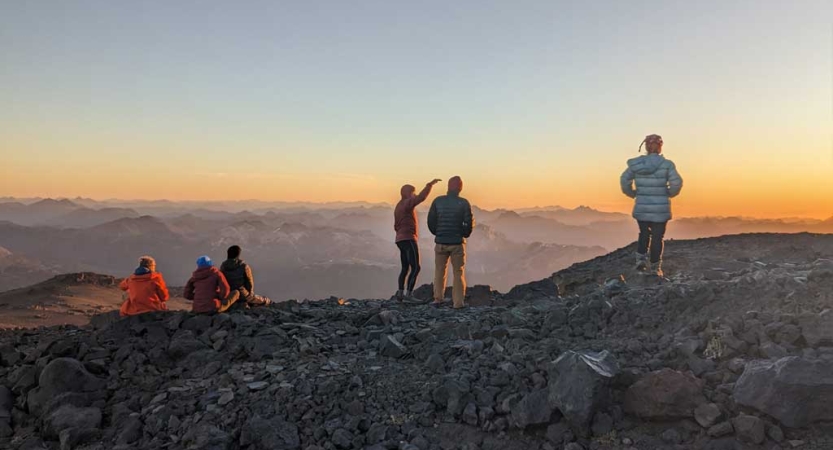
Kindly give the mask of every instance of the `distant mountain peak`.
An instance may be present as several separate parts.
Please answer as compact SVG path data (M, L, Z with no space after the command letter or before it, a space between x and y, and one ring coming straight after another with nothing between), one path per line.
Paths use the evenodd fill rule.
M70 207L77 208L82 206L75 203L68 199L57 199L48 198L35 202L29 206L36 207L44 207L53 206Z

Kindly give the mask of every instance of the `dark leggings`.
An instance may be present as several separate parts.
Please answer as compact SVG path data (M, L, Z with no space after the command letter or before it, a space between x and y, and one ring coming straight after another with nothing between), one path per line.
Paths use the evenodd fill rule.
M663 241L666 230L667 222L652 222L638 221L640 231L639 235L637 252L644 255L647 254L650 246L650 260L653 264L661 261L664 247Z
M400 291L405 290L405 282L407 277L407 288L408 292L413 292L420 269L420 260L418 246L415 240L405 240L396 243L400 251L400 256L402 268L398 280L398 286Z

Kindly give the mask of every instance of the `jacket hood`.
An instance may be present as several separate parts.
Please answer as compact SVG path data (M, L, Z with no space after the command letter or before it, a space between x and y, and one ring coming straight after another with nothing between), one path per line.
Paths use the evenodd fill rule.
M131 281L144 282L149 282L161 278L161 274L157 272L151 272L139 275L134 273L130 277Z
M413 186L407 184L402 186L400 192L402 200L403 199L407 199L411 198L412 192L413 194L416 190L417 189Z
M650 175L655 173L663 164L666 160L663 155L655 154L648 154L650 155L645 155L629 160L628 165L635 174L642 175Z
M199 280L207 278L212 276L216 273L219 272L216 268L212 266L212 267L201 268L194 271L192 275L195 280Z

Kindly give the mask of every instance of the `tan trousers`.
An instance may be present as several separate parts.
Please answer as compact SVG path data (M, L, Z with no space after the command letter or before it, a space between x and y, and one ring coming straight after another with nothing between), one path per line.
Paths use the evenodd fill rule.
M465 244L457 245L450 245L436 244L435 251L434 301L441 301L444 299L447 277L447 271L449 259L451 260L454 278L452 295L454 308L463 308L466 290L465 268L466 258L466 249Z

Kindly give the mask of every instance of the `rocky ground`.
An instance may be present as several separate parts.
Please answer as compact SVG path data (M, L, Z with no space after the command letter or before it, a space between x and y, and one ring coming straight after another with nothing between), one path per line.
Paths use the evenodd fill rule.
M292 302L216 316L197 316L182 312L151 314L115 321L111 315L96 316L90 326L0 331L0 447L15 449L370 449L374 450L481 449L833 449L833 259L833 235L753 235L668 243L666 281L632 273L632 247L569 268L550 279L518 287L503 296L486 288L472 289L471 306L463 311L382 301L332 299L315 302Z

